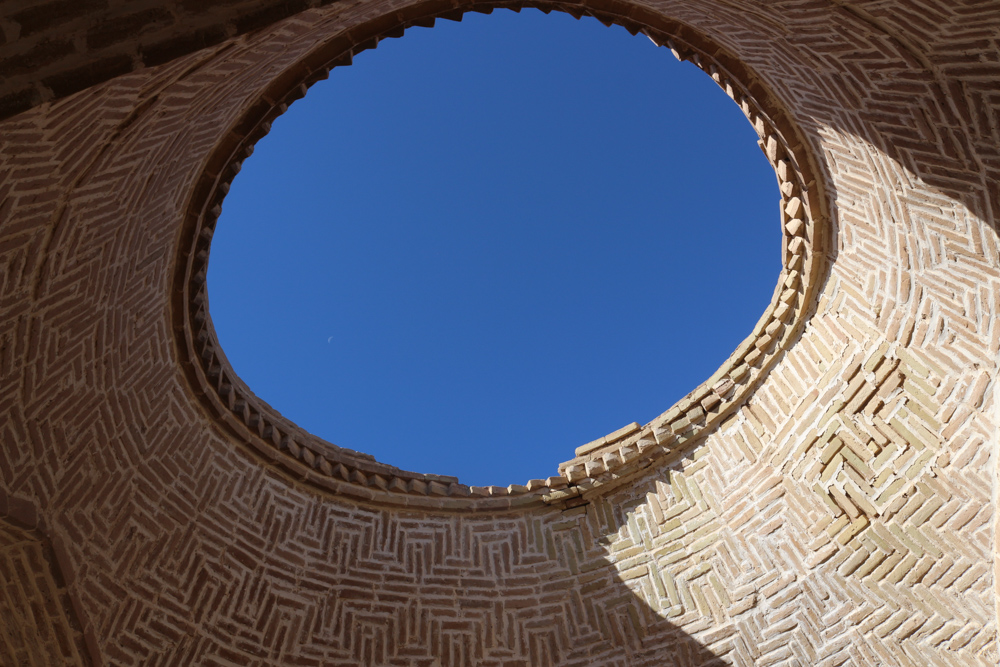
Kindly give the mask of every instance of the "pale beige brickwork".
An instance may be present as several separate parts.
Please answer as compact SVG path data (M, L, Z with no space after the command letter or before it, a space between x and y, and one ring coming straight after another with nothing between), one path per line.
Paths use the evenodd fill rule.
M317 439L276 414L234 375L214 337L204 281L212 234L228 186L274 118L354 52L462 12L531 5L365 0L346 2L51 2L0 6L0 258L0 658L4 665L631 665L997 665L997 481L1000 272L996 212L1000 206L1000 2L929 0L666 0L633 4L611 0L533 5L622 24L705 70L747 114L778 177L784 265L773 300L750 337L714 375L649 424L632 424L582 446L533 480L471 488L450 477L402 471Z

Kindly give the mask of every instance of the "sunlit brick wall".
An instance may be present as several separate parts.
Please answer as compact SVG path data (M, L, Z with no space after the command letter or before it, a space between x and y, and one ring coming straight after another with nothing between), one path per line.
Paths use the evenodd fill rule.
M22 60L16 84L35 92L0 127L0 516L0 655L32 665L622 665L996 665L996 472L1000 281L996 214L1000 198L1000 3L667 0L642 5L719 45L755 73L815 164L810 194L822 199L824 265L801 327L746 398L686 442L658 446L645 467L595 483L562 478L575 499L484 509L443 492L439 503L384 502L392 488L353 496L317 484L310 469L278 464L290 449L257 449L206 400L185 357L182 291L177 279L192 202L201 198L219 146L246 130L240 123L267 92L332 40L375 23L390 27L415 3L360 1L307 9L288 2L241 37L231 27L200 43L203 13L182 3L128 3L184 44L158 65L135 68L145 37L162 28L135 28L135 38L87 39L120 19L124 3L48 3L52 11L35 33L73 44L62 56ZM3 6L2 73L43 41L33 42L14 2ZM89 67L88 87L59 99L47 76ZM232 26L252 3L213 4L220 25ZM130 65L103 69L87 58L121 47ZM573 460L585 468L614 449L614 438ZM634 6L608 2L590 7L619 16L639 15Z

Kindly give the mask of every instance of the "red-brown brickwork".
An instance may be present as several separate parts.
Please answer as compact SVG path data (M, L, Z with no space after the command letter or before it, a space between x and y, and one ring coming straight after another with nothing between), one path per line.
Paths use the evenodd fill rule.
M0 119L16 114L42 102L58 99L129 71L157 65L263 27L309 8L330 4L333 0L3 0L0 4Z
M7 498L0 494L0 664L16 666L89 665L88 654L52 548L38 532L21 527L14 517L22 513L11 509ZM19 503L25 510L30 523L38 521L28 505Z
M354 51L475 7L456 3L362 0L306 9L286 2L247 33L201 42L181 3L170 3L163 29L192 40L157 66L100 69L88 59L102 49L126 48L114 35L124 4L109 2L84 10L64 6L36 34L73 34L74 50L25 67L20 83L41 91L51 67L89 67L94 85L50 103L35 99L0 125L0 497L18 515L1 530L3 657L33 664L202 665L996 665L997 655L996 468L1000 408L995 391L1000 357L1000 262L996 215L1000 199L1000 3L885 0L881 2L676 0L631 4L610 0L545 6L638 29L706 70L748 114L781 183L784 271L773 302L750 338L713 377L648 425L632 425L578 449L576 457L532 481L478 490L446 477L408 473L317 440L276 415L234 376L214 338L203 282L212 228L228 184L274 116ZM10 21L3 12L4 55L30 52ZM236 2L205 4L227 25L251 10ZM164 3L129 3L154 24Z

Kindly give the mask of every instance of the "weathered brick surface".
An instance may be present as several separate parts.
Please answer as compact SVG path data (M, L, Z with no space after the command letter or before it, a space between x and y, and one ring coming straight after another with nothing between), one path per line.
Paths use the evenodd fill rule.
M473 490L440 478L382 468L361 454L325 448L253 403L215 349L204 359L196 287L206 222L237 161L281 104L341 49L451 5L361 1L309 10L255 32L111 80L0 122L0 497L55 545L66 586L37 557L3 571L4 605L24 610L23 600L49 601L48 625L17 621L6 647L43 665L78 659L114 665L705 665L996 665L996 473L1000 268L995 212L1000 205L1000 5L996 2L742 2L666 0L639 7L611 2L572 7L642 27L693 57L748 106L785 184L786 268L805 257L817 269L791 281L795 308L780 310L780 295L755 335L711 382L649 425L627 428L585 449L546 482ZM22 530L16 549L43 552L43 542ZM788 214L793 195L806 198L808 217ZM67 6L62 22L92 21ZM281 16L248 17L260 27Z
M19 113L43 102L61 98L129 71L155 65L263 27L307 9L330 4L337 0L4 0L0 5L0 119ZM32 69L26 70L19 65L26 62L32 63Z
M38 531L25 529L7 518L0 518L0 626L0 664L13 666L90 665L82 634L75 622L75 615L52 550Z

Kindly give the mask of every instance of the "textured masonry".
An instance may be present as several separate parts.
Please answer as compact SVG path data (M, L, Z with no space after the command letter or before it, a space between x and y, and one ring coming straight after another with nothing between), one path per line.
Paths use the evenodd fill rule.
M587 1L564 3L157 1L11 2L0 7L0 214L0 655L5 664L184 665L996 665L996 520L1000 274L996 214L1000 203L1000 1ZM312 437L274 412L235 377L212 331L204 282L214 224L230 183L272 121L316 81L366 47L436 21L504 7L566 11L639 31L714 78L752 122L780 183L784 267L772 302L749 338L714 375L648 425L633 424L584 446L545 478L480 489L444 476L403 471Z

